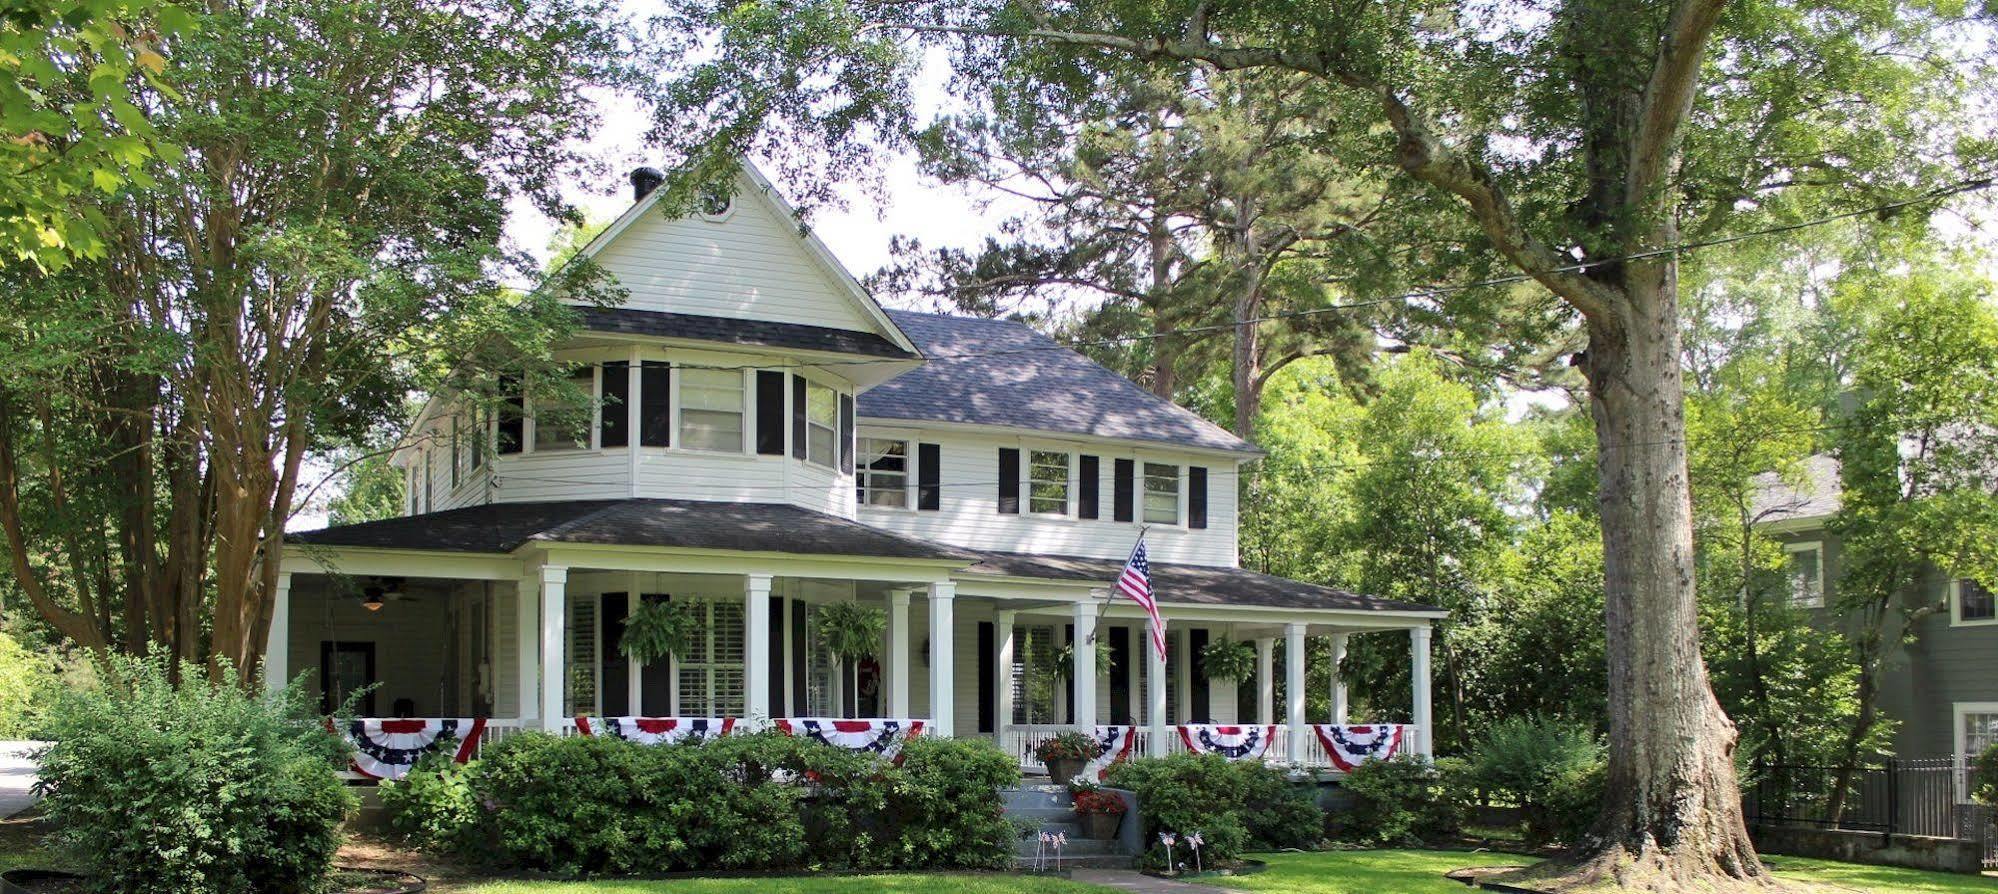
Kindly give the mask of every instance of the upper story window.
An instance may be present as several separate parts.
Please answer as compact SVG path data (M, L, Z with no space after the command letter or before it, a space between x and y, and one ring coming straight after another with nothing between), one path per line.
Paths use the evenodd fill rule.
M1788 600L1793 608L1821 608L1824 600L1824 582L1821 544L1812 542L1787 544L1785 548L1787 555Z
M1143 519L1144 523L1175 524L1180 523L1180 469L1179 465L1145 462L1143 466Z
M909 441L895 439L863 438L859 442L859 459L856 480L857 494L860 506L869 506L903 508L908 505L909 481Z
M745 390L743 374L739 370L680 367L681 386L680 428L683 446L694 449L739 453L744 449Z
M1058 451L1031 450L1028 455L1029 510L1034 513L1067 515L1069 508L1071 454Z
M1957 624L1998 623L1998 601L1990 590L1971 579L1958 579L1952 582L1952 620Z
M806 390L806 458L809 462L828 467L835 467L838 462L837 442L838 420L838 398L834 388L807 381Z
M535 452L586 449L590 446L593 415L587 403L573 402L553 396L535 400L533 448ZM571 373L568 384L585 402L595 402L595 367L585 367Z

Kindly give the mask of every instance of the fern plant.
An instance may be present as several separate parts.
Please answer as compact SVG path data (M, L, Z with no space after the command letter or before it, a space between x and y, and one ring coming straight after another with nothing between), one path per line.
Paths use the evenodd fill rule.
M701 633L704 620L691 602L656 601L643 603L625 619L620 651L624 656L641 664L648 664L689 650L696 636Z
M858 705L858 661L879 655L886 624L885 611L855 602L834 602L816 606L814 625L815 632L828 651L848 665L849 684L856 695L855 704Z
M1051 653L1047 670L1055 679L1069 679L1073 674L1074 660L1074 644L1070 643ZM1107 641L1099 636L1095 644L1095 649L1097 672L1099 676L1109 674L1113 667L1113 656Z
M1224 639L1209 643L1201 652L1201 669L1209 680L1237 681L1244 680L1253 676L1256 664L1256 657L1253 647L1246 642Z

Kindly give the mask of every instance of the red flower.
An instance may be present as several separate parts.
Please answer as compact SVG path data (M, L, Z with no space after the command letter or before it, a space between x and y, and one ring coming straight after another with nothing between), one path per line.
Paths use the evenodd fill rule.
M1107 791L1086 791L1076 793L1073 797L1075 812L1079 814L1121 814L1126 812L1127 808L1123 800L1115 794Z

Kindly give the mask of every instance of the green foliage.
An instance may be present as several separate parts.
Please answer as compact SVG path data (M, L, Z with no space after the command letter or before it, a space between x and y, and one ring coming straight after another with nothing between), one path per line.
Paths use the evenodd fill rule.
M918 738L905 744L900 767L801 738L759 732L692 744L647 746L617 739L526 734L501 741L463 774L472 804L482 805L471 828L457 824L462 795L450 790L424 804L410 797L391 807L419 814L395 820L401 828L440 819L431 846L454 846L506 865L569 874L642 874L699 869L880 868L993 868L1006 862L1015 831L1004 815L997 789L1018 782L1017 767L993 745L979 741Z
M1078 731L1068 730L1047 738L1036 744L1034 750L1035 758L1044 763L1057 760L1086 761L1093 759L1098 755L1099 745L1091 736Z
M68 693L46 725L53 743L40 758L42 804L60 846L80 865L93 867L95 889L116 894L213 894L219 892L310 891L325 874L340 840L337 827L357 803L334 772L347 756L346 746L325 729L297 682L277 696L253 697L234 685L209 683L205 667L181 665L178 683L164 658L109 657L101 689Z
M467 765L456 763L454 748L441 747L421 758L402 780L385 780L378 787L378 793L393 830L414 846L435 851L469 850L476 846L470 837L476 832L481 810L471 785Z
M1455 834L1462 826L1467 805L1467 765L1456 759L1443 759L1432 763L1419 756L1404 754L1388 760L1371 760L1358 765L1341 780L1340 787L1354 798L1351 810L1335 816L1338 836L1343 840L1374 845L1411 844Z
M39 731L47 713L59 698L61 685L57 670L50 656L27 649L11 635L0 631L0 739L39 739Z
M328 501L329 525L344 525L396 517L402 513L406 497L406 478L403 472L389 463L389 453L373 452L351 460L352 464L342 473L343 485L339 493Z
M1482 733L1469 758L1468 783L1487 794L1517 804L1525 811L1529 841L1536 844L1552 841L1574 843L1593 822L1602 802L1606 751L1592 728L1572 722L1534 717L1518 717L1501 720Z
M1249 643L1227 639L1221 639L1208 644L1200 655L1200 667L1203 674L1210 679L1224 681L1245 681L1253 678L1256 670L1256 654L1253 646Z
M1071 642L1045 654L1047 658L1042 669L1049 678L1056 680L1066 680L1073 676L1076 644ZM1106 638L1098 636L1093 649L1098 676L1106 675L1112 671L1114 658Z
M815 613L815 632L832 654L850 660L867 658L876 655L881 650L887 615L882 610L854 602L832 602L818 606Z
M625 620L620 650L624 656L642 664L648 664L675 654L684 654L704 628L704 618L698 607L689 601L649 600L633 610Z
M1982 804L1998 807L1998 743L1994 743L1976 758L1971 785L1971 795L1973 799Z
M1112 766L1107 783L1136 793L1146 825L1144 835L1151 849L1146 858L1156 863L1165 859L1156 837L1163 831L1181 835L1199 831L1206 841L1205 858L1214 862L1232 860L1249 850L1313 846L1323 837L1325 817L1312 800L1312 787L1291 781L1284 770L1258 762L1230 762L1216 755L1179 754L1161 758L1136 758Z

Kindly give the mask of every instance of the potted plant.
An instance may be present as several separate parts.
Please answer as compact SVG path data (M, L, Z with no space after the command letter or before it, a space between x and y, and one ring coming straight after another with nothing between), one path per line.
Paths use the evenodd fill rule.
M1047 768L1051 781L1066 782L1081 774L1087 763L1098 755L1099 745L1092 737L1076 731L1064 731L1037 744L1034 749L1034 756Z
M672 655L686 652L702 628L703 620L692 603L647 599L624 619L624 630L619 649L624 656L642 665L649 664Z
M859 704L859 662L880 654L886 626L886 615L884 611L854 602L833 602L820 605L815 609L815 632L828 651L849 666L851 692L855 693L855 705Z
M1069 643L1051 653L1042 653L1048 655L1045 668L1054 679L1067 680L1073 675L1074 665L1075 643ZM1093 644L1098 676L1108 675L1114 668L1113 655L1106 639L1099 639Z
M1068 787L1073 800L1073 809L1078 816L1084 836L1096 840L1109 840L1116 837L1127 807L1123 799L1118 795L1087 779L1076 778L1071 780Z
M1239 681L1251 678L1255 672L1256 656L1253 647L1245 642L1223 639L1209 644L1201 652L1201 670L1208 679L1219 681Z

